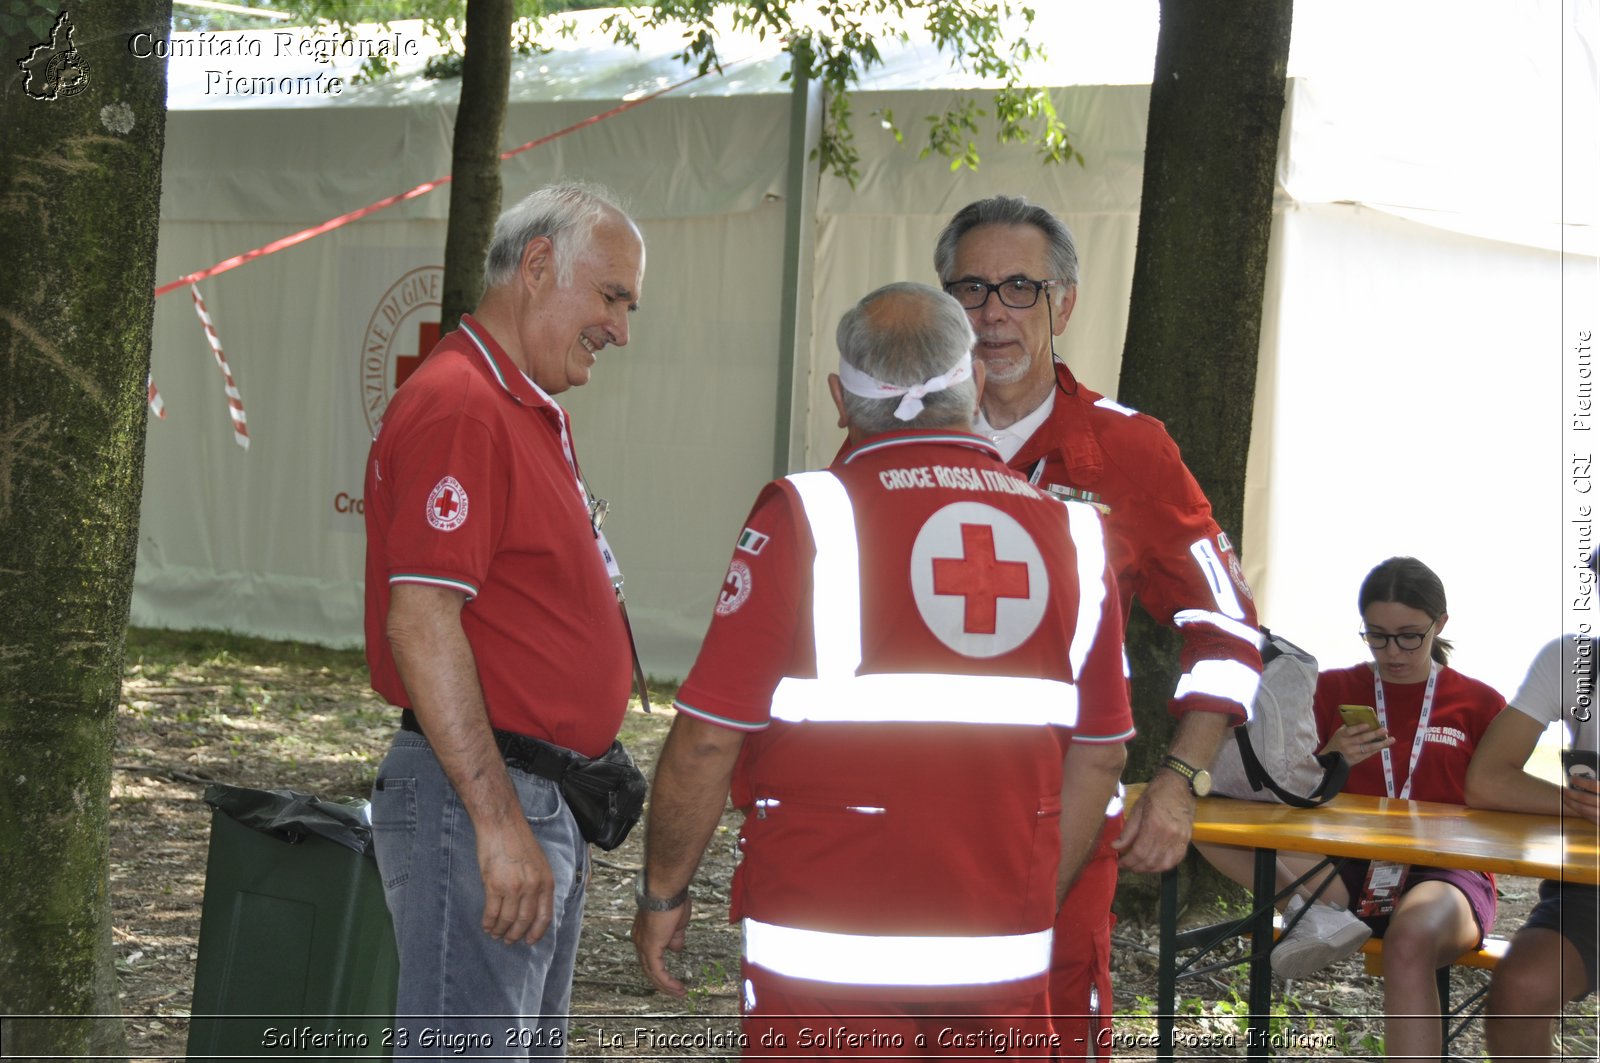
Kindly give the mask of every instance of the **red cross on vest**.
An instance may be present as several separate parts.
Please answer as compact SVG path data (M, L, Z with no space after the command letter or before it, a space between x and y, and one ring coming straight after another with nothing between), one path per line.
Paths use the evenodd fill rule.
M934 558L934 592L941 595L960 595L965 598L964 630L974 634L995 634L997 625L997 599L1002 598L1029 598L1028 565L1023 562L1001 561L996 558L993 528L987 525L962 523L963 558Z
M453 490L445 489L440 495L433 506L441 518L447 519L451 517L458 507Z

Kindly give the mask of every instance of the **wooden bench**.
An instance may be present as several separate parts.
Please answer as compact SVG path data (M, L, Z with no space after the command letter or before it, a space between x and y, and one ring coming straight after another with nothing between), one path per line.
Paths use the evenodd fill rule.
M1486 937L1482 947L1467 951L1453 961L1451 966L1470 967L1492 971L1507 952L1510 942L1505 938ZM1360 948L1364 958L1365 973L1381 977L1383 973L1383 939L1372 937Z
M1486 936L1482 946L1464 953L1453 961L1450 966L1462 966L1492 971L1507 952L1510 943L1508 939ZM1371 937L1359 948L1364 960L1365 974L1379 977L1383 976L1383 938ZM1282 936L1283 916L1275 913L1273 921L1274 940ZM1447 972L1448 967L1439 969Z

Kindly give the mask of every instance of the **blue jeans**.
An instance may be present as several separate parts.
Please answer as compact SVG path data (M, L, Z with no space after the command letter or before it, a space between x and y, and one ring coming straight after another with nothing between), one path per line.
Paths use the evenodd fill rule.
M565 1058L570 993L583 911L588 864L587 846L555 783L538 776L508 768L526 818L552 870L556 884L552 925L538 942L505 944L489 937L481 927L484 898L472 822L424 736L404 730L395 737L374 785L371 810L377 859L396 936L400 966L394 1035L394 1056L454 1059L470 1056Z

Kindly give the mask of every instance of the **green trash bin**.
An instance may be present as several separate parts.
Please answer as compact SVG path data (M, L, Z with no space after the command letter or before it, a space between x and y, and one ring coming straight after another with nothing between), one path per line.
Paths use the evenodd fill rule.
M288 790L265 791L213 784L204 795L213 812L187 1054L190 1059L389 1058L398 964L392 926L372 848L365 801L340 805Z

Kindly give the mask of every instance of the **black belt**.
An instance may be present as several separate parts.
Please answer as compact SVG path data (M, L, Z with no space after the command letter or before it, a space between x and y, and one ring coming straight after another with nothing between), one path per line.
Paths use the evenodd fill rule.
M582 759L581 755L535 738L491 727L496 745L508 767L538 775L558 783L563 780L568 770ZM400 725L403 730L419 734L425 734L412 709L402 709Z

